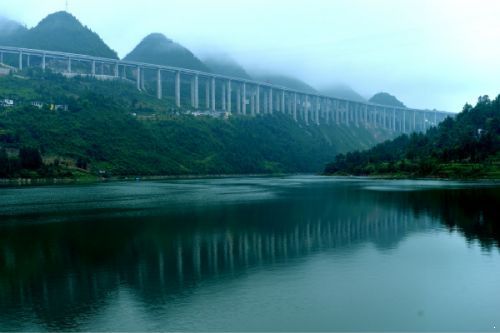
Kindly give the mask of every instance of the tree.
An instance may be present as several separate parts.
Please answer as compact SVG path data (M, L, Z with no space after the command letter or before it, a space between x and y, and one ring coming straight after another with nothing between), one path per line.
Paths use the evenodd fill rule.
M28 147L24 147L20 149L19 153L19 157L21 165L22 168L30 170L37 170L42 167L43 164L42 159L40 153L37 148Z
M9 161L7 153L4 147L3 149L0 149L0 177L7 177L9 174Z

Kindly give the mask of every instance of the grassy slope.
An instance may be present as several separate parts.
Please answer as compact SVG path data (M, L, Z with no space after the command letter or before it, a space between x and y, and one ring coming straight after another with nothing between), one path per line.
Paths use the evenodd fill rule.
M0 110L0 145L9 148L18 148L24 145L39 147L46 161L56 158L74 160L81 158L88 160L92 171L105 170L115 175L135 174L152 175L255 173L294 172L317 172L339 152L365 148L389 136L383 132L374 133L363 129L349 129L342 126L305 126L294 122L286 115L263 116L254 118L236 116L226 120L178 114L169 99L159 101L147 93L140 93L130 84L119 82L101 82L88 79L65 79L58 76L37 77L33 79L6 77L0 78L0 97L9 97L23 101L37 100L70 105L70 111L50 111L27 107ZM140 116L152 116L162 120L142 121Z

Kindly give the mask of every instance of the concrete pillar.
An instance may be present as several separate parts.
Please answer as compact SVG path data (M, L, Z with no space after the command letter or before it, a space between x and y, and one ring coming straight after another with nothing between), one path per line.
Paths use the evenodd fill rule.
M207 110L210 109L210 85L208 79L206 79L205 82L205 106Z
M396 130L396 112L394 108L392 109L391 126L391 130L395 132Z
M21 50L19 53L19 65L18 63L19 70L23 70L23 54Z
M227 82L227 110L230 114L232 111L232 89L231 82L229 79Z
M146 90L145 87L145 71L143 68L141 71L141 86L142 90ZM102 65L102 68L104 68L104 62ZM102 71L104 74L104 69Z
M305 109L304 116L306 125L309 125L309 97L307 94L305 97Z
M406 133L406 110L403 110L402 121L402 129L403 133Z
M161 100L162 98L162 86L161 75L161 71L159 68L157 71L157 98ZM116 75L114 76L118 76L117 75L118 70L116 66L115 71L116 71Z
M96 62L94 61L92 61L91 68L91 75L94 76L96 75Z
M284 113L285 113L285 92L283 89L281 92L281 112Z
M115 78L118 78L119 76L119 64L117 61L115 64L114 70L114 74Z
M42 56L42 71L45 71L46 67L46 57L45 52Z
M345 103L345 124L347 125L349 124L350 110L350 104L347 100Z
M181 75L180 71L177 71L175 74L175 102L177 107L179 108L181 105Z
M293 98L293 107L292 109L294 122L295 120L297 123L297 93L294 93Z
M256 87L256 114L260 114L260 87L258 84Z
M320 107L320 103L319 96L316 96L315 100L316 104L315 118L315 122L317 126L318 125L320 124L319 117Z
M226 111L226 86L223 81L221 88L221 98L222 110L225 111Z
M212 111L215 111L216 109L216 98L215 100L216 92L216 84L215 79L213 76L211 79L211 103Z
M4 62L4 56L3 52L0 52L0 64L3 64Z
M272 114L273 112L273 91L271 87L269 90L269 113Z
M252 93L250 97L250 112L251 116L255 116L255 97L253 93Z
M246 101L247 103L246 96L246 84L245 81L242 85L241 97L242 107L242 114L245 115L246 113Z
M264 91L263 101L264 113L267 114L268 112L268 102L269 101L268 94L268 93L265 89Z
M434 110L434 126L437 126L437 112L438 111Z
M136 82L136 86L139 91L141 90L141 69L138 65L137 69Z
M413 110L413 120L412 131L415 132L416 130L416 112L417 111Z
M30 56L28 53L27 58L27 66L28 68L31 67L30 64Z
M196 75L194 77L194 83L193 81L194 87L194 107L197 109L199 109L199 77L200 76Z
M195 108L195 101L194 84L194 77L192 77L190 81L190 93L191 107L194 108Z
M240 114L241 114L241 87L239 87L236 92L236 103L237 113Z
M72 62L71 58L68 58L67 65L67 72L70 73L72 72Z

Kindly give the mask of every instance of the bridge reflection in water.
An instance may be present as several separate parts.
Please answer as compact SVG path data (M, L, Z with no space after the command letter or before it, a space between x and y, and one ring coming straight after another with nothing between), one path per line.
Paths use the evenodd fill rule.
M480 202L487 203L498 199L498 193L479 190L463 196L439 192L384 192L346 189L341 187L333 191L326 189L309 189L307 193L290 191L281 199L258 202L191 206L177 209L125 212L115 215L105 212L93 218L74 216L72 223L30 224L21 227L7 226L0 228L0 308L6 323L17 318L20 309L26 309L27 315L34 315L49 329L78 327L76 320L96 307L103 306L110 295L128 290L149 304L167 304L172 297L189 294L197 288L230 279L234 279L279 265L298 265L311 256L324 253L348 255L368 246L373 246L380 251L391 251L406 237L412 234L434 230L450 219L459 224L463 215L469 222L480 216L484 219L496 218L492 210L486 211ZM440 213L440 208L456 200L475 204L462 211L460 205L446 210L447 217Z

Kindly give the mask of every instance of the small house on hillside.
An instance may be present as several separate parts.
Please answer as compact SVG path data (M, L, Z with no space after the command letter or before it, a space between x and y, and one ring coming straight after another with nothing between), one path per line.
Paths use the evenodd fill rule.
M14 105L14 100L10 99L1 99L0 102L0 107L13 107Z

